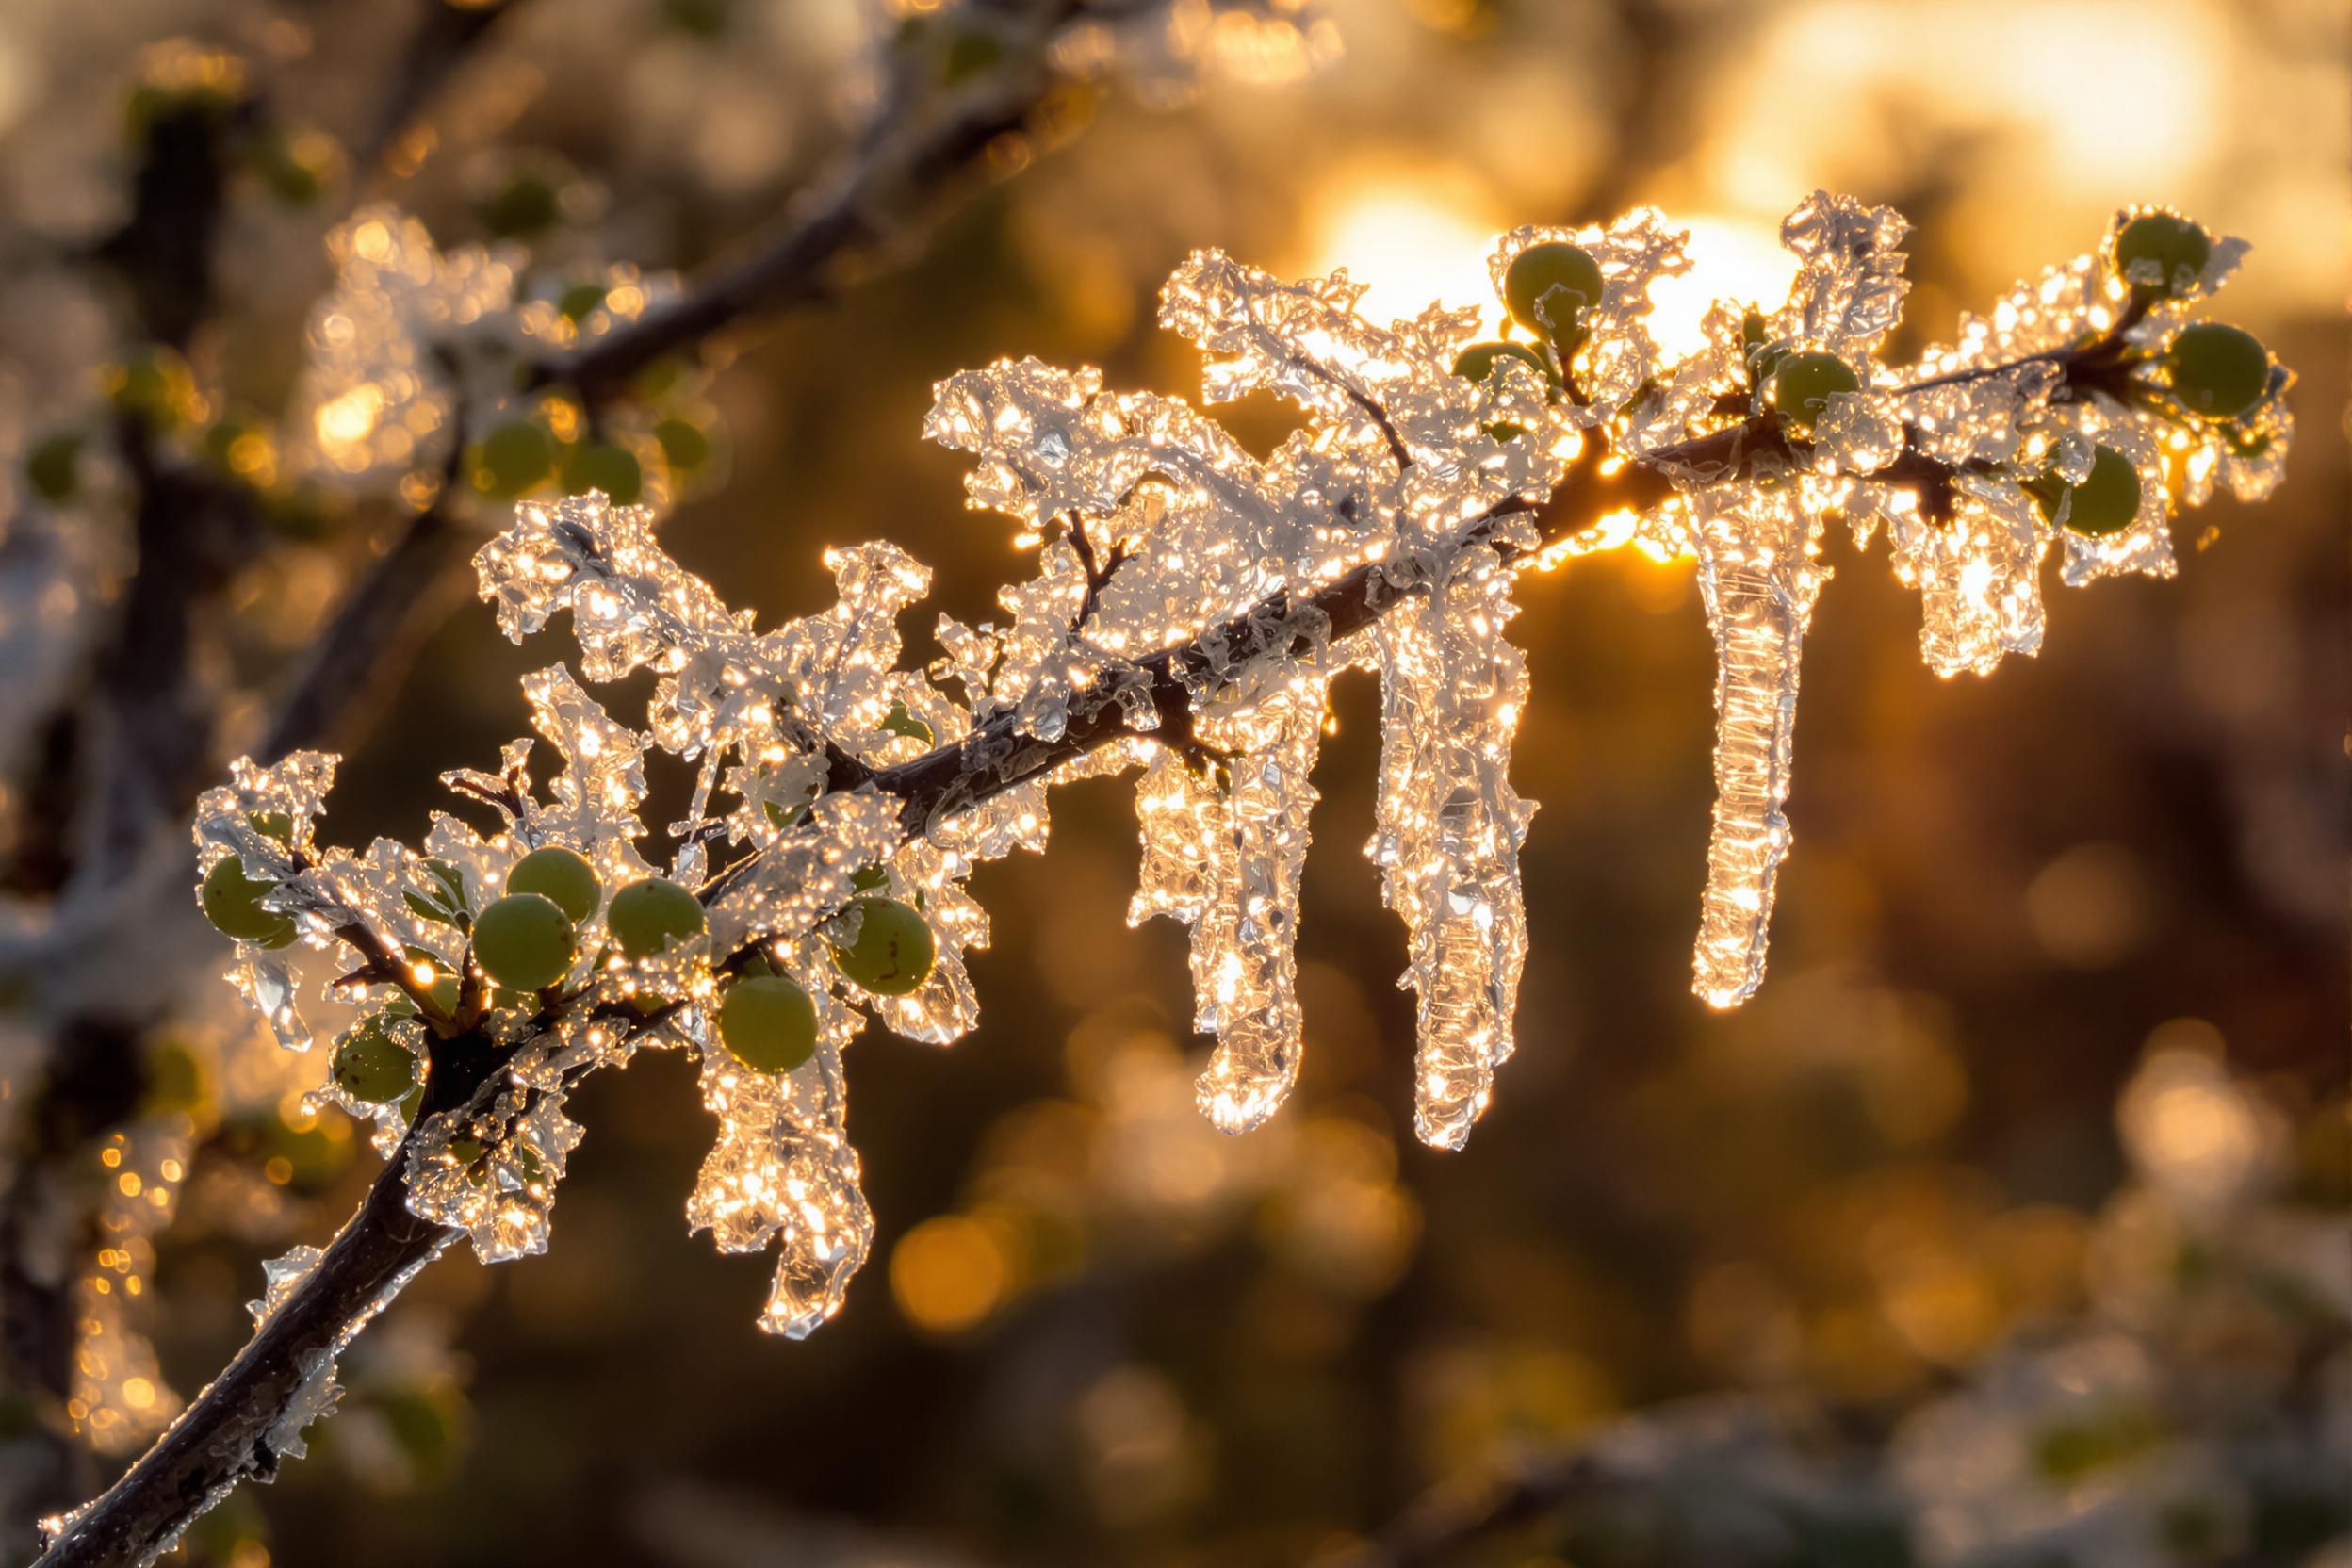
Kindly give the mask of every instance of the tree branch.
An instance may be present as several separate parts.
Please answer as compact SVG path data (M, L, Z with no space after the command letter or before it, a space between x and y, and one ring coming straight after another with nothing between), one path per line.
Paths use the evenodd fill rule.
M1122 738L1186 736L1197 688L1213 684L1220 670L1267 656L1300 656L1368 628L1402 599L1427 590L1463 552L1488 547L1508 564L1588 531L1613 511L1653 507L1675 492L1675 475L1724 473L1760 453L1787 458L1794 450L1780 417L1769 412L1642 456L1609 472L1593 439L1544 503L1510 498L1469 522L1449 540L1405 557L1362 566L1302 598L1280 593L1200 637L1152 655L1072 693L1067 728L1053 742L1021 734L1015 712L994 714L962 741L878 772L859 768L852 785L896 797L907 838ZM417 1219L405 1207L406 1163L414 1130L323 1258L215 1383L117 1484L67 1526L36 1568L81 1568L146 1561L237 1480L273 1474L276 1452L263 1441L297 1399L303 1374L362 1327L415 1272L460 1234ZM468 1034L435 1047L419 1119L463 1103L532 1043L498 1046ZM1161 728L1140 731L1117 695L1141 672ZM1593 1478L1573 1462L1554 1485L1528 1491L1531 1497L1586 1491ZM2105 340L2056 357L2063 378L2078 360L2103 376ZM1496 537L1510 519L1532 517L1539 542L1531 551ZM704 890L707 899L760 858L757 850L718 874ZM1415 1562L1411 1533L1382 1561ZM1949 475L1939 462L1907 446L1911 465ZM722 971L738 970L749 947L720 960ZM1990 378L2013 368L1995 365L1971 374ZM653 1027L676 1003L635 1026Z
M998 138L1023 129L1050 93L1054 78L1037 66L1016 71L999 90L980 92L905 132L872 137L859 155L808 199L804 208L740 259L703 279L692 292L564 358L535 367L529 383L535 387L567 386L594 406L614 397L637 372L664 356L697 346L749 317L775 313L822 298L834 287L846 267L870 257L897 229L889 208L916 206L972 170Z

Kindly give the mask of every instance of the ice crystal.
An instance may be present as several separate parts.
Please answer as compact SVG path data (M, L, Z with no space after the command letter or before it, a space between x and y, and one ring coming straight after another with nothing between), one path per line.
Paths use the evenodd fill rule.
M1651 284L1686 267L1681 237L1645 209L1605 228L1516 230L1492 257L1498 294L1530 245L1583 248L1605 282L1550 361L1504 356L1481 382L1455 371L1479 313L1440 309L1376 325L1345 273L1287 283L1211 250L1188 257L1163 292L1160 321L1203 351L1205 403L1266 392L1296 406L1304 426L1261 460L1190 401L1106 388L1100 370L1010 359L940 382L924 432L971 458L970 502L1006 516L1036 569L1000 593L1001 623L938 623L939 661L906 670L898 619L929 590L928 570L887 543L827 551L836 602L767 630L668 556L646 511L591 496L522 506L476 558L482 594L517 642L568 612L580 659L524 678L534 739L446 782L485 821L436 816L420 853L384 840L354 853L318 836L333 760L302 753L207 794L195 829L204 868L233 855L297 927L291 947L240 949L236 983L290 1048L308 1045L314 984L324 1035L365 1016L439 1074L458 1039L496 1064L415 1107L373 1106L384 1148L400 1139L409 1206L497 1261L544 1250L578 1128L564 1107L580 1077L651 1047L690 1053L717 1130L686 1215L725 1251L776 1250L763 1328L804 1335L835 1313L874 1234L849 1132L842 1054L870 1015L908 1038L944 1045L974 1027L979 1004L964 958L989 932L968 879L980 861L1044 845L1054 783L1135 768L1141 868L1129 919L1166 915L1188 925L1196 1026L1217 1039L1194 1098L1219 1130L1256 1127L1292 1092L1304 1046L1295 956L1316 763L1332 681L1369 670L1381 684L1379 794L1369 854L1406 934L1402 984L1416 993L1415 1127L1426 1142L1458 1148L1493 1098L1527 946L1518 857L1533 812L1508 776L1529 677L1508 635L1522 569L1623 544L1693 559L1718 661L1714 813L1693 968L1701 997L1735 1005L1762 981L1775 882L1786 854L1800 660L1837 523L1863 546L1884 531L1896 574L1922 596L1921 652L1937 673L1983 672L2042 643L2041 565L2057 545L2064 582L2171 570L2170 504L2274 484L2289 436L2284 372L2236 419L2185 422L2163 351L2238 256L2228 241L2197 279L2120 277L2106 254L2052 270L1909 369L1877 363L1904 300L1903 221L1887 210L1817 193L1783 227L1799 271L1785 302L1718 304L1697 353L1667 365L1643 320ZM469 925L524 854L551 844L584 855L607 890L662 875L695 891L705 929L645 957L618 951L600 907L579 918L570 971L536 996L505 995L471 961ZM791 978L815 1008L814 1050L797 1067L764 1072L729 1051L719 1024L728 988L760 972ZM930 928L937 963L904 994L869 994L842 972L875 897L899 900ZM380 234L345 237L357 263L404 270L443 325L481 267L432 257L385 218ZM2072 509L2104 447L2139 476L2139 511L2094 536ZM659 749L692 770L691 800L677 823L645 824L645 758ZM1784 409L1774 369L1795 354L1834 356L1853 386ZM642 721L612 712L588 688L649 676ZM1626 505L1561 517L1586 483L1625 485Z
M422 222L387 204L364 207L336 228L327 241L337 282L314 306L306 332L308 358L293 396L297 435L289 449L298 468L335 484L356 487L451 463L453 445L531 409L535 400L516 396L517 369L627 326L677 295L676 280L620 264L594 275L599 302L576 318L551 299L524 297L520 289L525 253L515 246L437 248ZM650 428L634 411L623 411L620 424ZM662 470L656 465L651 481L659 492Z

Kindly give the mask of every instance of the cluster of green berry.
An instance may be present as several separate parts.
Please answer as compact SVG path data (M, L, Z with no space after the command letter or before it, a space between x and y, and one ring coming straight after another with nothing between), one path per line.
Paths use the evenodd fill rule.
M520 1006L568 974L578 953L578 931L602 909L612 948L629 960L650 960L706 931L705 909L692 891L668 878L649 877L623 887L606 902L601 878L587 858L568 847L546 846L527 854L511 869L503 894L468 915L461 874L440 862L426 862L436 887L405 897L424 918L467 930L472 961L495 988L494 1004ZM882 892L888 878L877 866L859 873L831 956L841 973L871 994L898 997L927 980L936 963L936 939L921 911ZM801 987L755 955L727 985L716 1020L722 1041L747 1066L765 1074L791 1071L814 1054L818 1029L815 1004ZM337 1085L354 1100L376 1103L402 1100L419 1087L417 1055L394 1033L393 1021L416 1015L416 1005L403 997L355 1028L338 1043L331 1070ZM276 882L249 875L238 858L230 855L206 874L200 896L204 914L223 934L268 947L284 947L298 935L294 918L262 904ZM457 975L434 974L427 992L444 1014L455 1015L461 997ZM253 820L259 830L290 842L291 824L263 813ZM411 948L420 973L432 973L433 954Z
M2204 320L2185 327L2172 337L2157 360L2171 404L2162 413L2228 427L2255 410L2271 392L2274 366L2263 343L2235 325ZM2110 262L2116 275L2130 280L2136 308L2143 310L2160 300L2183 297L2196 288L2213 254L2213 237L2199 225L2169 213L2148 212L2131 218L2113 236ZM2097 446L2089 471L2079 483L2068 485L2054 469L2023 482L2047 518L2081 534L2100 537L2127 529L2140 513L2143 481L2137 466L2121 451L2103 444ZM2140 393L2147 384L2133 383L2131 390Z
M1591 336L1590 313L1605 297L1599 263L1589 251L1568 242L1544 242L1521 251L1507 267L1504 292L1510 321L1535 335L1532 345L1503 338L1474 343L1461 351L1452 368L1453 373L1474 383L1484 383L1506 359L1524 363L1543 378L1556 398L1567 392L1572 357ZM1488 431L1499 440L1512 440L1521 433L1516 426L1495 425Z
M513 500L550 487L572 497L599 489L615 504L636 505L645 495L649 466L656 465L674 489L702 473L714 455L713 435L708 421L684 411L668 411L653 422L649 439L625 439L588 433L577 404L565 398L551 396L528 412L512 415L491 425L466 449L465 473L474 491L493 500ZM577 320L596 308L604 299L601 286L584 285L566 291L558 307Z
M308 481L286 475L270 424L260 416L202 390L187 359L168 345L149 344L133 350L100 372L100 388L112 417L136 424L151 441L172 443L216 482L250 492L260 515L282 534L314 540L332 525L332 506L326 495ZM22 464L29 492L51 506L67 507L86 498L86 464L96 432L102 439L106 422L94 416L53 429L27 448Z
M223 139L234 164L286 205L300 207L313 204L344 173L345 158L340 145L325 132L264 117L264 106L250 90L246 60L228 51L183 43L161 50L123 100L122 125L127 141L140 148L161 137L194 136Z

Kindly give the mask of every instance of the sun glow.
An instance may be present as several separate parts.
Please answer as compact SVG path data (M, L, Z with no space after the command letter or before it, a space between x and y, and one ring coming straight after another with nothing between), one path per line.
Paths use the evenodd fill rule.
M1690 272L1658 280L1651 289L1650 328L1670 359L1687 355L1705 344L1703 324L1707 312L1717 300L1757 304L1769 312L1784 301L1795 274L1795 258L1780 246L1777 221L1743 216L1706 215L1677 220L1690 229L1688 252L1692 263Z
M1498 312L1486 265L1496 236L1508 226L1490 193L1463 175L1446 172L1389 171L1339 180L1307 223L1309 272L1322 275L1344 266L1352 279L1368 286L1362 313L1375 321L1417 315L1434 301L1455 307L1478 306L1492 318Z

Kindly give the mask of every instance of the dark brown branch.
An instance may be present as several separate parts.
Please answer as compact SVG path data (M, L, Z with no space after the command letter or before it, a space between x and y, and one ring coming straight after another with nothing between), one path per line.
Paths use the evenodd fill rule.
M280 1457L271 1436L321 1357L331 1357L420 1268L463 1233L415 1217L407 1208L407 1166L413 1130L370 1187L362 1204L302 1282L155 1446L64 1530L39 1561L38 1568L114 1568L149 1561L229 1486L274 1477ZM460 1050L464 1037L436 1048L422 1110L425 1115L460 1106L511 1058L503 1050Z
M838 286L847 269L871 257L906 220L892 209L915 204L970 173L1000 137L1023 130L1045 99L1053 79L1040 69L1024 70L1004 90L980 95L900 135L885 135L809 199L805 208L740 259L700 281L687 295L590 344L567 358L537 367L531 384L569 386L593 406L616 395L640 370L671 354L694 349L749 317L769 315L823 298Z
M402 165L395 173L413 174L417 159L396 157L414 122L497 23L513 8L515 0L480 0L473 4L458 4L451 0L428 0L427 8L403 48L393 85L377 112L370 131L354 152L354 166L364 172L377 171L397 160Z

